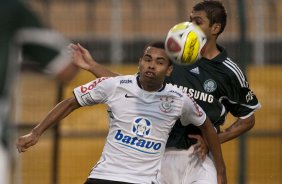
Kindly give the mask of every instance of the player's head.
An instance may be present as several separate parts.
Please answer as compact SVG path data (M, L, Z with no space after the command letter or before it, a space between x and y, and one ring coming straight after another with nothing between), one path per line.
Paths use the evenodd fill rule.
M143 53L143 57L144 56L148 48L151 47L163 50L165 51L165 43L161 41L154 41L156 42L151 42L145 46ZM169 62L169 65L172 65L172 62L169 58L168 56L167 58Z
M226 10L222 3L218 1L209 0L205 0L201 2L196 4L193 8L190 18L192 22L200 26L205 33L208 40L211 35L215 35L216 37L224 31L226 25L227 15Z
M163 42L152 42L146 46L144 50L143 55L139 60L139 68L140 82L142 79L142 82L148 83L153 86L155 85L157 86L163 83L166 76L168 76L171 74L173 67L172 68L172 63L167 55L165 51L164 44Z

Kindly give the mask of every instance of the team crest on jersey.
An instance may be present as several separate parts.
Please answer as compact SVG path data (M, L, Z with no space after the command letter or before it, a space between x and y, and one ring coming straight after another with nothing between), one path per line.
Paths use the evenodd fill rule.
M136 118L135 118L132 125L132 129L130 133L129 132L118 129L114 137L114 142L115 142L120 145L124 146L130 149L141 152L147 154L160 154L160 151L162 147L162 143L158 141L156 141L150 138L150 134L152 126L152 122L148 119L140 117Z
M247 103L252 100L253 100L254 92L253 91L249 91L246 96L246 101Z
M217 87L217 85L215 81L211 79L209 79L204 82L204 86L203 86L205 91L209 93L210 93L215 91Z
M138 136L143 137L148 137L150 133L152 124L150 120L143 118L139 117L134 120L132 128L132 132Z
M174 101L172 96L163 96L159 99L162 101L160 105L160 107L159 105L161 111L167 113L172 111L172 104Z

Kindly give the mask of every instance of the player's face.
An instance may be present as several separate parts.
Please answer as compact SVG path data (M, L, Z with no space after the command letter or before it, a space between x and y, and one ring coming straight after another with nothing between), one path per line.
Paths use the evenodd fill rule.
M172 65L170 65L170 62L168 57L166 54L164 49L157 48L149 46L145 51L142 58L140 58L139 63L139 67L140 81L147 83L151 85L162 85L163 82L166 76L169 76L172 71Z
M192 13L190 15L190 22L192 22L200 27L205 34L208 40L210 33L209 19L208 19L205 11L192 11Z
M218 32L220 27L219 26L217 23L215 23L212 25L210 25L210 22L205 11L192 11L192 13L190 15L190 22L192 22L200 27L205 34L208 40L212 37L217 37Z

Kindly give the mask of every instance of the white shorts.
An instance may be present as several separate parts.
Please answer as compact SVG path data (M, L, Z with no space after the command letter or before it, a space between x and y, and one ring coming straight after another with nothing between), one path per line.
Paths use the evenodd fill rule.
M192 145L188 150L172 148L166 148L164 155L162 159L161 171L160 180L162 184L217 184L217 175L215 166L210 154L206 158L204 161L200 160L193 152L194 149Z

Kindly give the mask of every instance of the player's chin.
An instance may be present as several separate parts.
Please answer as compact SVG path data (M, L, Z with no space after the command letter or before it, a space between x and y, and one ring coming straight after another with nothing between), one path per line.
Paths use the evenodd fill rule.
M144 79L150 84L155 83L156 80L157 82L157 78L154 76L144 76Z

